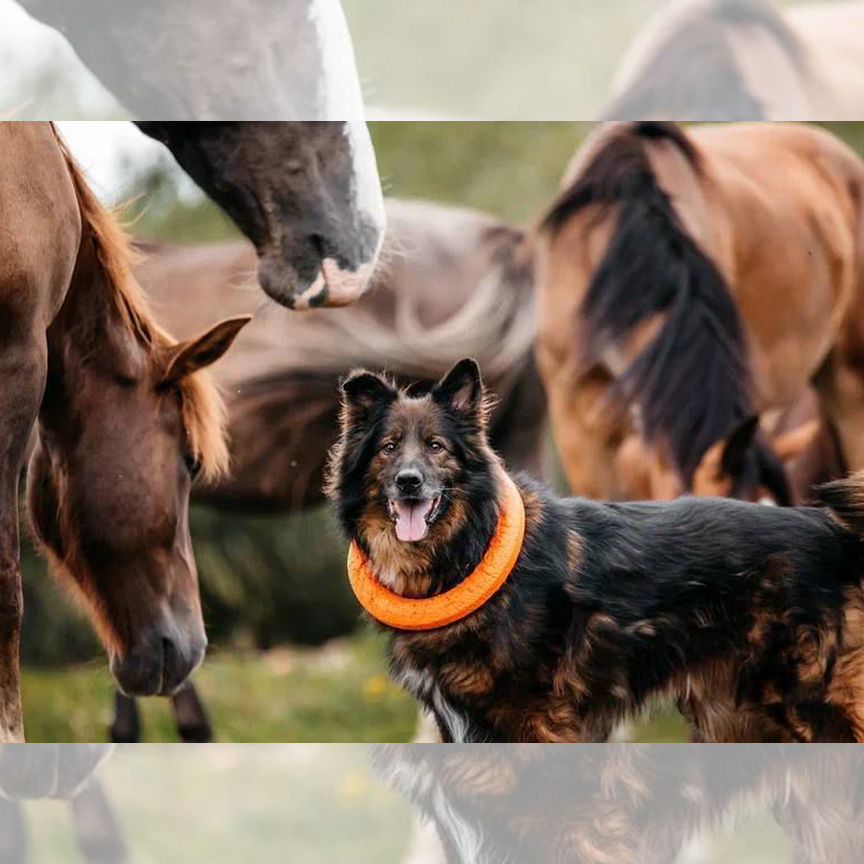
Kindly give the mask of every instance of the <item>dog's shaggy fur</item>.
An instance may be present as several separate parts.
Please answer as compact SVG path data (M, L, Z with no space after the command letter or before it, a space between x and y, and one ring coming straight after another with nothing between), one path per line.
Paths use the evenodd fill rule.
M676 700L699 741L864 741L864 477L859 476L822 487L823 508L772 508L721 499L682 499L669 503L612 503L556 498L525 477L516 477L526 509L526 534L520 558L505 585L484 607L455 624L421 633L392 630L391 667L394 677L434 713L446 741L603 741L616 723L661 700ZM477 365L463 360L428 393L399 392L385 378L357 371L343 383L342 436L332 452L329 487L345 532L362 547L383 583L405 596L424 597L452 588L478 565L495 531L503 468L486 439L486 401ZM399 476L407 471L422 476L411 500L435 499L423 537L411 543L398 540L394 526Z

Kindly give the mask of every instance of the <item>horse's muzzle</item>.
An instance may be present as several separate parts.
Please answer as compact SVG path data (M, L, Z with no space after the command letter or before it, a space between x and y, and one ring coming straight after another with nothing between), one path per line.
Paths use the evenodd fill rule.
M154 626L123 656L112 654L110 664L112 674L123 693L129 696L169 696L176 692L203 661L207 643L203 632L190 637L178 631L175 624L165 621Z

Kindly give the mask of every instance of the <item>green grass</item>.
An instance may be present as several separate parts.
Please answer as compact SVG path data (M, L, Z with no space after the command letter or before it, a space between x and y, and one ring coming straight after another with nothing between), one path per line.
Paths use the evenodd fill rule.
M318 650L280 648L266 653L213 651L194 679L211 713L219 742L252 743L289 742L399 742L411 740L418 719L415 702L390 681L385 667L383 638L366 631L352 638L335 641ZM23 685L26 734L29 742L92 742L105 740L111 719L113 688L106 661L101 661L59 669L24 668ZM143 741L169 742L178 740L168 702L162 699L142 699ZM688 740L685 725L676 713L664 713L636 726L632 739L647 742L671 742Z
M335 642L320 650L278 649L265 653L212 652L195 679L212 715L219 742L385 742L410 740L414 730L417 713L411 699L392 684L387 676L380 638L365 633L350 640ZM27 739L32 742L88 742L105 740L111 717L113 688L106 661L60 669L24 669L23 690ZM141 701L145 741L177 741L168 701L147 699Z

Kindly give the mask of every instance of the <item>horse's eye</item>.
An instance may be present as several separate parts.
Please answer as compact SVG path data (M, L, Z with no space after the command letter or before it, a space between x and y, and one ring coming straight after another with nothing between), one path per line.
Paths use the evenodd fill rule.
M428 448L433 452L441 452L444 448L442 443L438 441L434 440L428 443Z
M200 473L202 466L200 460L195 456L190 454L184 455L184 464L192 480L195 480Z
M389 441L383 445L382 449L384 453L391 454L396 451L397 447L396 443L392 441Z

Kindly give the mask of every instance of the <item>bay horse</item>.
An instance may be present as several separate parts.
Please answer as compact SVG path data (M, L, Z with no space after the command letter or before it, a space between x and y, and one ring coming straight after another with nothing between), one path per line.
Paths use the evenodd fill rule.
M18 650L22 613L17 489L31 435L37 433L27 472L27 496L32 532L60 575L82 599L109 654L112 672L122 689L139 694L169 693L178 688L202 659L206 643L188 525L188 497L194 474L217 475L227 464L222 404L212 381L201 370L222 356L249 317L232 318L185 342L176 343L155 323L131 274L131 253L119 225L101 206L50 123L0 123L0 227L0 377L5 384L0 419L0 741L23 741Z
M338 434L338 381L355 364L386 366L403 382L433 382L467 349L483 360L498 401L492 420L492 438L509 463L540 476L546 401L532 354L535 331L533 257L526 231L477 211L423 201L386 200L387 231L381 261L369 292L349 309L307 312L301 317L273 307L256 317L213 373L226 397L232 471L193 489L193 500L230 512L294 513L323 503L323 473L327 452ZM140 244L142 258L136 272L160 321L180 337L198 331L214 307L223 315L238 315L255 308L256 296L248 281L255 267L255 251L244 242L191 246ZM180 737L187 741L209 740L212 735L204 704L191 684L171 698ZM111 733L113 741L138 741L141 721L134 701L118 693Z
M864 28L864 2L857 0L812 3L782 9L772 0L676 0L667 4L639 33L619 66L608 103L602 113L603 119L752 120L851 120L864 118L864 53L860 49L860 34Z
M626 437L634 430L641 438L669 497L692 490L696 471L708 451L757 414L791 407L811 385L847 469L864 469L864 289L864 165L852 150L824 130L801 125L765 124L700 127L689 131L668 123L609 124L598 129L577 153L560 194L540 223L538 259L539 320L538 363L548 391L553 433L573 491L590 497L615 498L622 494L615 458ZM744 498L764 487L779 504L791 501L787 479L768 439L750 423L750 439L740 453L730 494Z
M136 124L147 134L165 144L183 168L227 214L254 244L258 258L258 280L265 292L279 304L296 310L348 305L367 290L383 238L385 218L374 150L364 122L173 122L149 121Z

